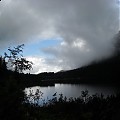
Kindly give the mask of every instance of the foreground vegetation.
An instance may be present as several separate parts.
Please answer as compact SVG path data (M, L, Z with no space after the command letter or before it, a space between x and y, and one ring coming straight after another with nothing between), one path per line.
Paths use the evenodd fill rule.
M44 104L41 108L38 104L32 104L26 103L24 104L27 111L26 118L26 119L30 118L28 119L35 120L33 119L40 120L78 120L119 120L120 118L120 114L119 116L120 111L120 107L119 109L120 103L120 94L118 94L115 96L109 96L106 98L104 98L102 94L100 95L86 96L88 95L83 93L81 97L77 98L71 98L67 100L67 97L63 98L62 93L57 101L56 97L51 100L50 100L48 104Z

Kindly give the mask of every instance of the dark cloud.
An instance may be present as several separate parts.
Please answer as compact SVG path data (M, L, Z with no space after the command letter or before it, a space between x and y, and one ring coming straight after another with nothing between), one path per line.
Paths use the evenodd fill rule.
M119 15L118 10L118 6L115 0L57 0L7 0L0 3L0 49L4 46L8 46L9 44L18 43L24 43L32 40L48 38L61 38L62 40L61 44L57 46L50 48L44 48L43 51L50 54L54 56L54 60L60 61L58 65L59 66L61 65L63 69L69 69L78 67L90 62L95 59L100 59L111 54L113 49L112 43L112 39L114 35L118 32L118 17ZM45 64L54 64L54 62L50 63L48 59L48 63Z

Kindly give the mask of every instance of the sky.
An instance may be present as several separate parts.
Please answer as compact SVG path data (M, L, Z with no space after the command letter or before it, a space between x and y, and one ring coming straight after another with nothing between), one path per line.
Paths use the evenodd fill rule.
M100 60L109 56L113 53L114 49L113 42L114 35L118 33L119 27L119 0L1 0L0 3L0 56L6 51L8 47L13 47L21 44L25 44L25 47L23 51L23 55L29 60L33 62L33 69L30 73L51 72L56 72L62 70L68 70L78 68L91 63L91 62Z

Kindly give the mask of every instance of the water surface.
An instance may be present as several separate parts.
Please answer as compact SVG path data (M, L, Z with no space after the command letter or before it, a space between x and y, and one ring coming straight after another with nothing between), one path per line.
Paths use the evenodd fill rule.
M64 98L66 96L67 98L74 97L74 98L82 96L81 95L81 91L89 90L88 91L90 92L87 94L92 95L98 93L96 94L100 94L102 93L105 97L109 95L116 94L118 92L118 88L116 86L108 85L110 86L106 85L97 85L93 84L95 85L90 84L86 85L88 84L55 84L55 86L42 87L38 86L27 88L26 87L25 91L28 96L31 90L34 95L36 91L38 88L40 92L41 91L43 93L41 97L41 100L44 100L49 101L47 100L54 98L52 97L56 97L54 96L55 94L57 98L61 95L59 94L63 94Z

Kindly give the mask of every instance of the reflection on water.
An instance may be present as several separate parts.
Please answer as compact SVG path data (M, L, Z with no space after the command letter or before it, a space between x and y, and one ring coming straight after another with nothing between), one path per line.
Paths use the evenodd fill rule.
M89 90L87 91L89 91L89 95L92 95L98 93L96 94L101 94L101 93L105 95L103 96L112 95L110 94L114 94L119 91L118 90L115 86L95 85L94 85L78 84L55 84L55 86L42 87L38 86L33 87L29 88L27 88L26 87L25 92L28 96L30 92L30 89L33 93L34 95L37 89L38 89L43 93L41 101L42 99L43 101L43 99L47 101L49 100L47 99L52 99L54 96L55 94L58 98L59 96L59 94L63 94L64 98L66 96L67 98L74 97L80 97L81 95L81 91Z

